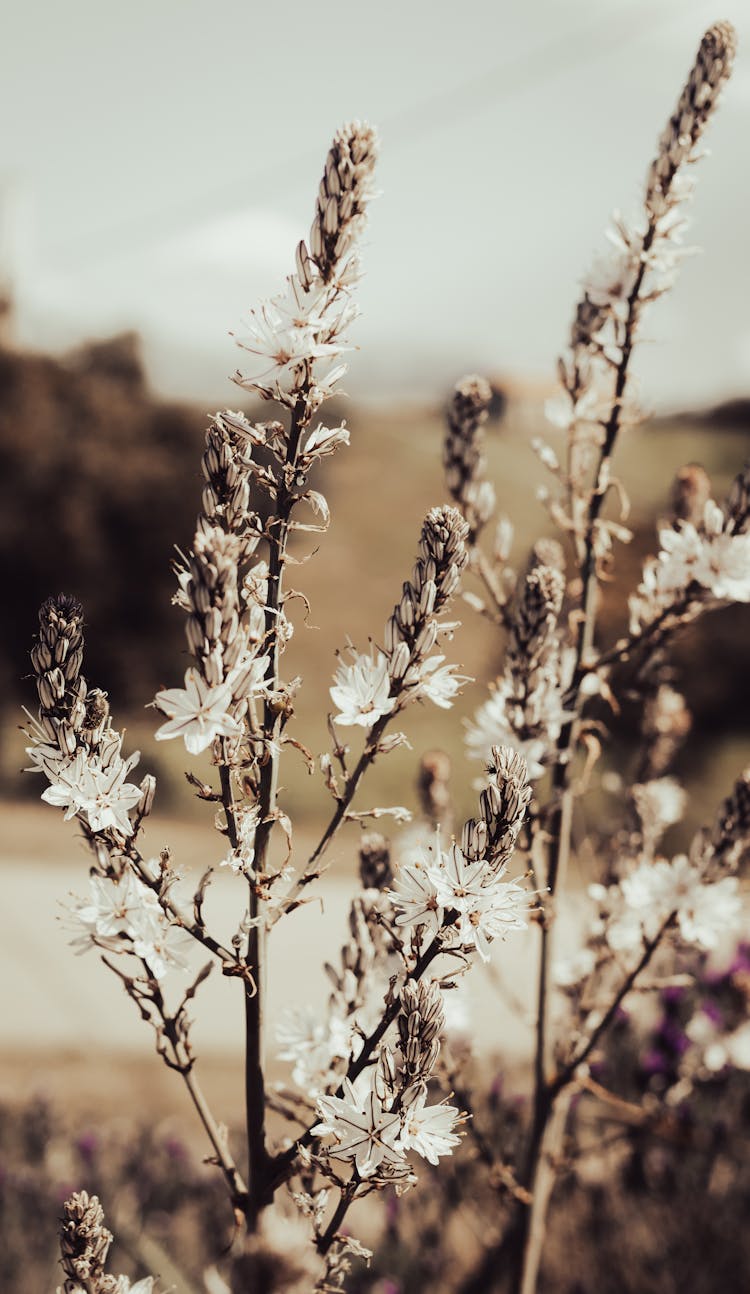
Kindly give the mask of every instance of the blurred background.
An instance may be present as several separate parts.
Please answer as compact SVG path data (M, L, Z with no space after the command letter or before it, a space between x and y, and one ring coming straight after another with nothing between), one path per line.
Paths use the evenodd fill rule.
M6 978L15 988L1 1027L0 1100L36 1092L73 1119L118 1111L148 1086L154 1120L171 1113L175 1085L152 1057L127 1001L91 958L74 963L57 906L69 890L86 888L83 845L39 799L41 783L25 776L20 706L34 701L26 663L40 601L61 589L81 597L87 612L87 677L109 693L116 723L160 780L149 848L170 844L185 871L219 860L222 845L185 783L177 743L154 744L155 715L144 707L160 687L177 685L184 671L182 616L171 606L173 546L190 544L201 485L199 461L208 412L222 405L256 412L228 379L241 359L230 337L249 306L278 289L309 226L325 151L336 126L353 115L375 122L381 134L380 195L372 210L347 394L327 416L346 419L353 436L317 482L332 504L332 528L297 579L312 607L306 622L300 607L286 672L305 676L294 734L315 754L326 747L325 716L336 648L378 635L413 561L422 515L445 496L440 467L443 409L452 384L467 370L488 375L497 392L487 450L501 508L516 525L516 560L549 525L533 494L542 474L529 440L544 431L543 411L578 290L614 206L628 215L637 205L641 178L707 24L725 16L739 27L740 55L699 171L690 235L702 254L685 262L677 287L652 313L637 365L653 421L627 438L618 461L631 501L634 534L605 600L604 634L615 635L679 466L700 460L722 494L748 454L750 419L750 277L746 248L750 187L750 29L744 4L680 0L535 0L527 5L380 0L376 10L334 0L318 13L304 6L133 0L121 13L86 0L12 7L6 0L0 59L0 110L7 125L0 153L0 551L6 600L0 655L0 758ZM685 640L678 654L679 679L696 717L680 769L691 792L688 821L676 847L707 817L748 759L747 614L716 614ZM408 723L411 746L376 766L366 802L414 804L415 765L422 749L440 746L454 757L458 813L472 810L471 776L461 764L462 720L480 704L502 658L502 641L467 610L451 654L476 680L452 712L418 710ZM227 1118L237 1117L239 1037L217 1006L205 1033L206 1065ZM320 830L327 805L319 783L291 756L284 801L297 822L300 850ZM335 849L326 911L343 923L355 836ZM319 930L307 915L303 937L314 950ZM626 715L615 750L628 752ZM610 748L604 756L618 772L626 765Z

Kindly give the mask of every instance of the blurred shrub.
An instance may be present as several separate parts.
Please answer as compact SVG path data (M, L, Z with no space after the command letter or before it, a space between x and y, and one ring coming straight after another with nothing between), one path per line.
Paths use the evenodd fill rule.
M174 674L175 656L182 650L180 621L169 609L174 587L170 567L175 542L189 543L193 528L204 417L198 410L155 402L146 389L135 337L128 335L108 343L89 347L64 365L48 357L0 351L0 479L4 500L0 513L0 554L14 615L6 622L0 666L4 697L19 696L21 677L28 672L28 649L40 603L52 592L64 590L82 599L92 628L87 641L88 674L116 694L119 704L138 703Z

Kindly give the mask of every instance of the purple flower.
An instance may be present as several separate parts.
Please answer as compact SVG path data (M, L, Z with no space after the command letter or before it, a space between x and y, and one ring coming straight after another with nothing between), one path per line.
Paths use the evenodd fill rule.
M669 1065L666 1057L663 1052L655 1048L651 1048L642 1055L640 1061L640 1066L643 1073L648 1075L665 1074L669 1069Z
M496 1074L491 1083L488 1095L491 1108L497 1109L501 1101L503 1092L504 1081L502 1073Z
M175 1137L170 1137L165 1140L164 1147L166 1154L172 1159L178 1161L184 1161L188 1158L186 1149L182 1141Z
M87 1164L91 1164L99 1147L99 1139L97 1135L94 1131L88 1131L81 1134L77 1139L75 1143L77 1151L81 1157Z
M685 994L685 990L684 986L672 985L662 989L661 998L664 1005L673 1005L679 1003L683 998Z
M690 1039L677 1021L669 1017L664 1017L659 1026L657 1032L658 1041L664 1048L678 1056L683 1055L690 1047Z
M740 943L736 949L735 956L728 969L728 974L731 975L746 972L750 969L750 946L746 943Z
M705 999L701 1004L701 1009L704 1014L714 1025L721 1026L723 1022L723 1014L718 1004L713 999Z

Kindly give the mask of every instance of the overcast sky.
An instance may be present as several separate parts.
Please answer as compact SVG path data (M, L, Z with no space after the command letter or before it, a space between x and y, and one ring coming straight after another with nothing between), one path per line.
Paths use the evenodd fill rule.
M643 368L646 395L657 404L683 405L750 391L750 10L743 0L638 0L400 0L257 3L249 0L131 0L122 6L95 0L5 2L0 59L1 177L4 181L2 256L15 278L21 338L36 346L58 348L126 326L143 331L152 380L169 393L232 404L234 389L223 381L237 361L229 333L249 306L277 289L293 265L293 247L309 226L319 174L331 134L348 117L367 118L380 128L379 199L372 212L358 341L347 389L365 395L437 396L465 369L551 378L577 289L613 207L632 210L658 133L671 110L704 28L719 16L735 20L741 41L736 76L712 130L694 204L693 238L704 250L684 265L678 290L654 310Z

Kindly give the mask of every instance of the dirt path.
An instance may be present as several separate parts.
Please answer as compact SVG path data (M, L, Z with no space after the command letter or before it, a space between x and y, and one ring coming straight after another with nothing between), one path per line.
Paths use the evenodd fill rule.
M0 1031L0 1098L14 1100L37 1090L81 1109L101 1103L110 1107L147 1090L150 1102L167 1106L174 1097L174 1080L153 1053L153 1037L115 977L102 968L94 951L77 956L69 945L73 933L66 927L65 900L72 891L84 896L87 889L87 858L82 844L51 810L5 805L0 811L2 903L0 907L0 981L4 986ZM352 884L336 872L320 881L320 901L306 905L277 926L271 940L268 1007L270 1045L280 1013L288 1006L310 1004L322 1010L328 989L321 963L336 956L345 936ZM466 1026L480 1051L501 1056L503 1067L520 1063L529 1055L530 1032L523 1018L532 999L535 932L517 934L498 946L489 969L476 965L456 995ZM241 988L212 973L194 1004L194 1040L207 1087L227 1092L232 1104L240 1089L236 1078L243 1051ZM151 831L153 852L168 838L178 863L190 872L186 893L190 895L206 859L216 855L216 834L159 822ZM221 870L210 888L206 908L208 921L228 940L244 907L242 879ZM510 999L519 999L520 1013L511 1008Z

